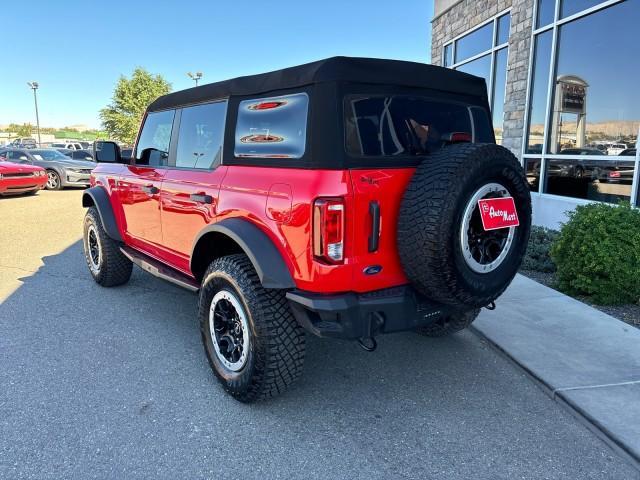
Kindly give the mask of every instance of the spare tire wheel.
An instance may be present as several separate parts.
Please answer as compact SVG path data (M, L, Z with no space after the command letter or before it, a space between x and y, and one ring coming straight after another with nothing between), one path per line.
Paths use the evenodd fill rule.
M531 202L529 188L521 165L510 151L498 145L465 143L448 146L423 161L417 168L407 187L401 204L397 230L398 251L405 274L418 292L433 300L460 307L479 307L487 305L501 295L512 280L521 264L527 246L531 221ZM478 201L482 200L512 197L515 204L519 225L491 230L484 229Z

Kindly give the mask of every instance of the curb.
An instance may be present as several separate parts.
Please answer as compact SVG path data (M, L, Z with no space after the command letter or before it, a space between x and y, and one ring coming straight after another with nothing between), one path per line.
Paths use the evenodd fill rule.
M510 354L497 343L473 326L468 329L482 340L483 340L502 356L532 379L535 384L540 388L553 400L559 404L601 440L613 451L624 459L640 472L640 455L630 449L622 442L607 428L602 425L587 412L583 409L576 405L569 399L564 396L563 392L552 388L544 379L534 373L516 358Z

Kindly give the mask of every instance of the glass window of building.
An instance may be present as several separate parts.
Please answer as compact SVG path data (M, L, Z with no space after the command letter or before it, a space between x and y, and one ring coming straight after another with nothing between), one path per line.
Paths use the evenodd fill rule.
M492 48L493 42L493 21L459 39L456 43L455 56L455 61L456 63L468 58L472 57Z
M555 0L538 0L537 9L536 28L540 28L548 25L553 22L555 14Z
M443 64L446 68L453 64L452 63L452 49L453 43L448 43L450 44L445 45L443 53Z
M487 84L489 104L491 107L496 141L502 144L502 133L508 54L508 49L505 45L509 41L510 19L509 12L498 15L483 25L469 33L464 35L445 46L443 57L443 65L477 76L484 78ZM454 61L451 66L448 62L449 56L447 48L451 48L454 52Z
M491 55L486 55L470 62L465 63L456 68L457 70L477 76L484 78L487 84L488 88L490 84L491 70L491 63L492 59Z
M510 14L505 14L497 19L497 44L500 45L508 42L509 37L510 25Z
M590 0L559 0L560 18L553 28L534 35L534 57L529 89L528 127L524 148L526 170L532 189L542 193L607 202L629 201L632 197L632 185L636 175L634 159L640 126L640 92L636 87L640 69L635 59L640 55L640 43L635 30L640 23L640 0L629 0L614 2L598 2ZM543 3L550 8L554 2L538 2L538 19L540 23ZM551 59L552 50L557 54ZM569 21L561 20L571 16Z
M560 9L560 18L565 18L582 11L602 3L602 0L561 0Z
M507 63L508 49L504 48L496 52L495 61L493 85L492 110L492 118L495 136L498 143L502 144L502 136L504 116L504 108L507 68Z
M536 154L541 154L543 146L546 109L552 45L553 35L552 31L546 31L535 38L534 54L529 101L529 118L526 138L525 153Z

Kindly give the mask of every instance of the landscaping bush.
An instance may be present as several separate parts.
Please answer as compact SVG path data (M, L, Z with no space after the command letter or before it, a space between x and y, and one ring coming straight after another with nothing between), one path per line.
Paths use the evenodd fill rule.
M538 226L532 226L529 242L526 254L521 268L525 270L529 270L546 273L550 273L556 271L556 266L550 256L550 250L553 242L560 236L558 231Z
M551 248L551 257L557 266L559 288L567 293L591 296L594 303L605 304L636 303L640 297L640 210L634 209L627 205L614 206L598 203L577 207L569 216L569 221L563 225L559 236Z

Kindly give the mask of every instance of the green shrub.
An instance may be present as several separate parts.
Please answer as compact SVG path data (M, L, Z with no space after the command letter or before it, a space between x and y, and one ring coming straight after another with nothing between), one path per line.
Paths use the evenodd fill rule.
M557 266L558 281L560 289L571 295L579 294L590 296L595 303L606 304L637 303L640 297L640 210L634 209L627 205L614 206L598 203L578 207L569 214L569 221L563 225L559 236L551 250L551 257Z
M523 261L522 268L526 270L548 273L556 271L556 266L550 256L550 250L553 242L560 236L558 231L538 226L532 226L529 242L526 254Z

